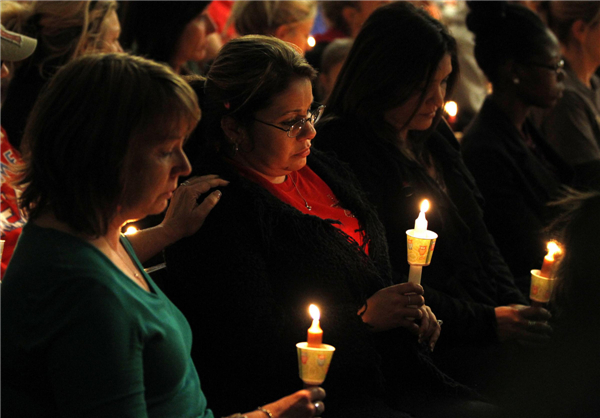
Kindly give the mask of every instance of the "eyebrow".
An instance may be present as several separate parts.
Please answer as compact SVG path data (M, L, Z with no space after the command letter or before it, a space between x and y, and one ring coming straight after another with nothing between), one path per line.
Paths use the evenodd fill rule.
M305 111L302 109L293 109L295 110L290 110L283 113L278 116L277 118L280 118L289 114L293 114ZM311 106L314 102L314 96L313 99L311 101ZM310 107L307 109L310 110Z

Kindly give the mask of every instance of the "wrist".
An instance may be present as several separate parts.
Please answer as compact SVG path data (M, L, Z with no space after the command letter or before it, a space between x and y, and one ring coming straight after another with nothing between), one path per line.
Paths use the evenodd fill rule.
M274 416L271 411L263 407L258 406L256 410L261 412L269 418L274 418Z

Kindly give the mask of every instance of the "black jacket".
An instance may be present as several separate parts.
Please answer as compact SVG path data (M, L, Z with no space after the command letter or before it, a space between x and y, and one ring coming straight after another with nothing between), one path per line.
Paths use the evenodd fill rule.
M461 158L458 143L445 123L441 123L424 144L441 166L448 194L427 173L421 165L406 158L394 144L376 138L356 121L335 118L320 123L314 143L317 148L334 151L341 160L349 163L371 201L375 205L386 230L391 262L395 271L408 272L406 231L413 228L421 200L428 198L432 207L427 213L429 229L439 234L431 264L423 268L422 283L425 289L425 300L437 317L444 321L442 342L450 340L484 345L497 342L496 331L495 307L516 303L527 304L527 300L516 287L513 278L485 226L481 207L482 199L471 176Z
M530 270L541 267L548 237L544 235L543 228L552 220L553 212L546 204L558 197L562 183L570 182L571 174L568 165L554 152L528 120L525 125L535 145L535 154L526 146L520 134L508 118L494 102L488 98L462 141L462 152L465 163L473 175L485 200L484 220L504 258L515 277L520 288L527 291L530 281Z
M372 207L353 183L348 181L352 176L341 164L315 150L308 158L308 164L331 188L343 205L357 216L369 242L368 256L330 221L304 214L276 198L261 186L239 175L227 164L216 159L201 168L195 167L196 173L215 173L230 181L221 198L198 233L166 249L168 274L167 293L190 321L194 336L192 353L210 406L217 414L247 410L287 395L303 387L298 375L295 343L306 341L306 333L311 321L308 312L309 303L320 306L324 343L337 347L324 387L328 390L328 415L337 416L364 416L365 411L387 410L383 398L422 400L433 394L462 392L460 388L439 372L421 352L415 337L402 329L374 335L356 314L366 299L379 289L393 283L383 228ZM378 412L379 416L403 416L399 411ZM348 408L336 410L336 405Z

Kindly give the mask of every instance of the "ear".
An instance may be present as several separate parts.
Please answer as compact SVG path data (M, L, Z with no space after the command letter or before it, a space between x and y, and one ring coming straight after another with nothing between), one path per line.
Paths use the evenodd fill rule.
M286 36L290 33L290 29L291 31L290 25L284 24L282 25L281 25L275 30L273 35L277 38L286 41Z
M245 128L236 121L232 116L226 116L221 119L221 127L227 137L231 142L239 145L247 136Z
M346 22L348 27L349 27L352 31L355 25L356 16L358 12L354 7L348 6L344 6L341 12L342 16Z
M584 43L585 40L587 36L588 30L588 25L582 20L577 20L572 24L570 32L574 39L579 43Z

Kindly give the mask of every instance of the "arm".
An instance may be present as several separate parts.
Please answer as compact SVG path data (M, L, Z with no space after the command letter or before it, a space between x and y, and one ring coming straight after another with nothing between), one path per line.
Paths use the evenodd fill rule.
M158 226L142 230L128 237L138 257L142 263L170 245L182 238L194 234L203 224L210 211L215 207L222 193L217 189L211 193L198 205L198 198L212 188L226 186L229 182L214 175L208 175L189 179L175 190L164 219Z

